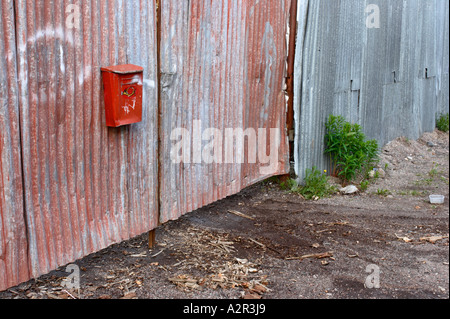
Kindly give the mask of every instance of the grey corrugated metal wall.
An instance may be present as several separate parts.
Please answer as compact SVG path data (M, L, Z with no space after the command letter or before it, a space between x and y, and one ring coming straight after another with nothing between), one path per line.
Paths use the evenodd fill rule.
M299 180L303 180L305 169L316 166L320 169L329 169L329 160L324 154L325 121L330 114L343 115L349 120L360 123L369 138L376 138L381 145L402 135L416 140L423 132L435 130L435 115L440 112L448 112L449 58L449 22L449 2L444 0L332 0L301 0L298 9L298 29L296 54L295 97L294 101L296 134L295 145L295 167ZM374 12L370 8L371 3L379 7L380 28L368 28L366 24L367 18L371 23Z

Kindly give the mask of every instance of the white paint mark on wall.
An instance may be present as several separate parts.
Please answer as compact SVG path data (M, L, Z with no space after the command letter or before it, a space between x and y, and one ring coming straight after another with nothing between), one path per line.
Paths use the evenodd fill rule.
M144 79L144 84L151 88L155 88L156 86L156 85L155 81L148 79Z

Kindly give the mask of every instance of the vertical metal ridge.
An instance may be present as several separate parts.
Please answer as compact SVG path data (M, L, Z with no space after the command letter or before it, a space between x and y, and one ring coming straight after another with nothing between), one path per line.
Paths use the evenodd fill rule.
M49 153L48 141L49 131L48 123L49 113L46 109L48 101L48 85L45 85L46 78L42 74L42 70L48 69L48 65L40 63L41 57L45 52L38 52L38 61L36 61L36 78L38 90L37 93L37 114L39 119L37 122L37 145L40 162L38 164L39 167L38 172L40 178L39 189L40 197L44 199L40 203L44 235L46 239L47 257L50 267L55 264L56 254L55 247L55 243L53 239L54 231L54 227L52 227L52 220L50 204L48 162L46 158ZM44 25L44 12L45 8L42 3L38 2L35 8L35 13L36 19L35 24L35 28L39 30L45 30ZM36 39L36 52L40 51L40 48L44 46L47 36L46 31Z
M90 235L90 231L88 226L86 200L85 183L86 178L84 168L85 164L84 153L85 148L84 141L85 130L83 130L84 116L84 109L88 107L84 102L83 98L86 93L84 89L84 61L83 30L88 23L82 13L81 1L79 0L74 2L80 12L80 18L79 27L73 28L74 46L74 109L72 127L73 127L74 149L74 178L77 206L77 211L79 226L79 230L81 234L81 252L82 257L86 252L91 251Z
M162 73L161 64L161 35L162 31L161 29L162 23L161 18L162 20L162 5L161 0L155 0L156 8L156 55L157 53L156 61L156 74L157 84L157 121L156 119L158 136L157 139L157 148L158 150L157 155L158 159L157 168L157 187L156 191L158 200L158 223L161 223L161 207L163 207L162 190L163 184L162 186L163 180L162 175L163 173L161 164L163 159L162 154L163 147L163 143L162 139L163 135L162 128L163 130L163 113L161 96L162 92L161 85L162 85L161 78Z
M82 93L80 92L83 98L83 122L81 126L83 130L83 148L91 150L93 146L92 141L92 118L93 111L91 107L92 103L94 86L92 63L92 36L93 28L91 10L91 0L84 1L80 7L82 22L79 24L82 29L82 41L83 49L82 62L83 68L82 72L83 78ZM83 158L83 172L84 178L83 182L84 188L85 201L84 205L86 210L87 228L89 231L87 251L93 251L98 250L99 235L96 231L96 220L94 210L94 199L92 185L93 185L92 166L92 154L84 151Z
M102 187L101 168L103 164L101 159L103 144L101 140L103 123L102 122L102 109L103 105L101 97L102 89L100 72L95 72L102 66L100 61L101 51L100 46L101 36L100 38L101 26L99 16L99 4L98 0L91 0L92 30L92 45L93 49L92 58L92 67L91 67L94 85L101 88L97 90L93 90L92 105L97 106L92 108L93 115L92 122L92 140L93 138L91 157L92 155L93 185L95 220L97 221L96 230L99 240L98 247L107 247L107 242L104 205L103 202L105 197L102 193Z

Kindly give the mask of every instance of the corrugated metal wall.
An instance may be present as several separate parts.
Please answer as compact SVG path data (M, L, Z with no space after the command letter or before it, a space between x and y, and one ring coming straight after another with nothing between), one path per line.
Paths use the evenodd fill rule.
M449 55L448 47L449 43L449 2L441 0L342 0L338 1L320 0L304 0L299 2L295 86L296 135L295 158L296 174L303 180L305 169L316 166L320 169L327 169L330 161L324 155L325 122L330 114L341 115L354 122L360 122L369 138L375 138L382 144L402 135L416 140L423 132L435 130L435 114L444 111L448 113ZM367 28L366 21L375 12L366 9L370 4L379 6L380 28Z
M286 129L284 80L286 67L286 33L290 0L217 1L133 0L2 0L0 8L0 236L0 290L48 272L110 245L154 229L157 225L237 192L249 185L270 176L287 173L289 169ZM174 164L170 158L173 145L172 132L176 128L186 128L193 138L192 145L205 147L208 141L201 140L202 129L215 128L223 134L226 129L267 128L267 135L260 136L263 147L251 146L248 151L266 156L274 144L267 139L271 128L276 129L280 139L275 165L269 169L265 163L224 164L188 163ZM143 122L120 128L106 128L100 67L128 63L144 66ZM161 3L161 33L160 52L158 56L156 2ZM161 80L158 79L158 57L161 61ZM199 133L195 127L196 120L203 121ZM238 146L234 145L234 153L239 152Z
M286 32L291 0L274 1L266 0L239 1L235 0L211 1L186 1L168 0L162 2L161 83L162 97L162 128L161 171L162 175L161 196L161 222L176 218L185 213L238 192L245 187L270 176L289 173L288 151L288 142L286 138L286 126L284 82L286 67ZM223 133L228 128L253 128L257 132L258 128L277 128L281 136L278 161L271 173L261 173L260 168L266 166L262 164L202 164L194 162L194 148L203 149L209 142L202 139L201 133L208 128L217 128ZM167 157L173 144L169 137L174 128L186 128L193 139L191 163L173 164ZM201 121L201 130L195 128L195 120ZM264 145L269 152L269 140Z
M44 273L120 241L138 235L155 228L158 224L157 123L156 24L154 2L145 0L85 1L15 0L15 19L13 1L2 1L0 51L1 79L0 112L1 189L0 198L2 216L0 238L0 290ZM145 68L143 123L118 129L107 128L105 124L102 85L100 67L127 63L139 64Z
M10 286L29 279L27 248L26 226L24 217L21 156L19 124L19 114L16 63L16 48L14 21L14 5L12 0L2 0L0 4L0 289Z

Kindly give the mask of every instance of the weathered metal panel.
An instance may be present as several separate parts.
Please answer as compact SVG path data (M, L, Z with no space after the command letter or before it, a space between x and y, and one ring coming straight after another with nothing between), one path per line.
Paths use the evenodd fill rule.
M183 214L238 192L243 188L270 176L288 173L289 167L285 109L286 35L290 1L187 1L162 1L161 80L159 84L157 71L156 2L146 0L15 0L4 0L1 5L0 72L0 213L0 290L59 267L113 244L153 229L160 223L177 218ZM143 122L130 126L110 129L106 126L100 68L115 64L135 64L144 67ZM224 148L219 161L209 164L201 159L210 142L201 135L206 128L217 129L221 137L229 128L236 136L254 133L256 139L245 144L229 143L230 163ZM186 128L193 139L189 151L193 161L176 164L171 161L172 133L175 128ZM158 110L158 88L161 84L161 108ZM245 155L243 164L236 157Z
M329 160L324 155L325 122L330 114L342 115L351 121L361 123L368 137L376 139L383 144L399 136L406 136L417 140L423 132L435 129L435 116L437 112L448 111L448 1L434 0L383 0L371 1L349 0L334 1L318 0L310 1L304 0L299 3L295 85L296 136L295 149L296 172L301 182L306 169L316 166L320 169L329 168ZM368 28L366 23L374 13L368 5L375 5L379 8L380 28Z
M155 228L158 222L157 175L157 103L155 10L153 1L137 0L118 0L112 1L90 0L82 1L16 0L16 11L20 122L22 138L25 209L27 220L31 277L35 277L120 241L130 238ZM143 123L117 129L106 128L100 67L128 63L144 67Z
M18 95L17 84L16 53L13 0L5 0L0 2L0 291L29 279L26 232L23 207L22 168L21 164Z
M290 5L289 0L273 1L240 1L234 0L212 1L208 0L196 1L164 0L162 4L161 75L161 106L162 110L161 147L161 222L177 218L183 214L238 192L246 186L273 175L289 173L288 145L286 130L286 108L284 86L287 53L286 36ZM234 145L232 151L244 154L245 163L225 163L225 143L215 147L213 153L223 160L216 160L209 164L205 162L202 153L213 142L221 139L209 139L201 134L208 128L217 129L223 141L227 129L252 129L257 133L259 128L276 128L280 135L280 146L277 151L277 160L273 168L265 172L263 168L267 166L259 161L249 163L247 155L262 152L266 148L269 155L269 146L276 144L262 140L260 147L253 144L242 149ZM185 128L189 134L187 153L190 159L177 164L171 160L170 155L177 142L184 143L177 134L171 136L177 128ZM265 138L262 133L257 138Z

